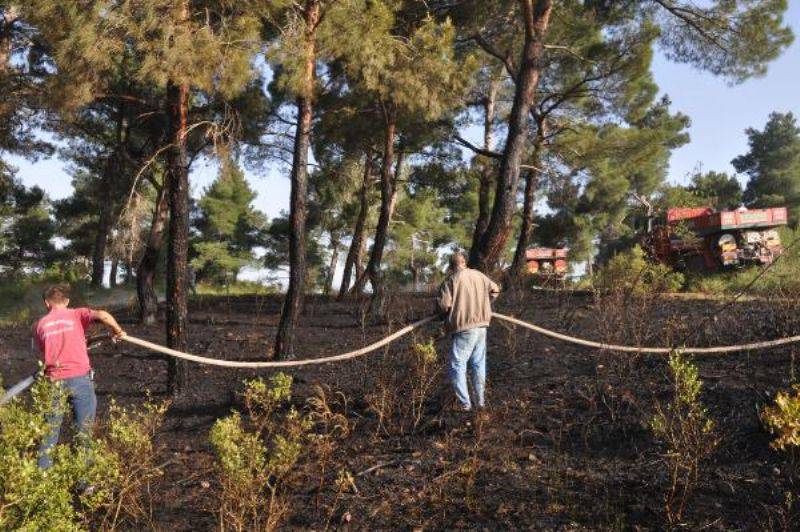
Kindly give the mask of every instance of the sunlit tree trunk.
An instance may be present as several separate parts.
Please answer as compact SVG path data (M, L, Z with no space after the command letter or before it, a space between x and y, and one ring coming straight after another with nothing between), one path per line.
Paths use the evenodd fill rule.
M515 94L508 124L508 131L505 145L500 162L499 178L496 185L494 203L489 223L477 246L470 253L470 266L486 271L495 268L512 230L512 217L516 208L516 197L520 173L521 160L529 134L529 116L540 77L542 65L541 60L544 53L544 40L549 24L550 15L552 8L552 0L520 0L521 10L525 32L523 51L515 82Z
M0 8L0 75L9 69L12 51L12 28L17 20L17 16L15 8L10 6ZM2 109L0 109L0 114Z

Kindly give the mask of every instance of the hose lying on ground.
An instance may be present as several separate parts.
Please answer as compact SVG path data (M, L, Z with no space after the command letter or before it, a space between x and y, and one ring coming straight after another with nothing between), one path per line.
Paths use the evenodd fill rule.
M144 340L126 335L122 340L157 352L185 360L205 364L233 368L263 368L292 367L327 363L351 359L365 355L387 345L434 320L437 316L431 316L415 322L393 333L374 343L357 350L333 356L298 360L286 360L255 362L231 361L204 357L172 349Z
M254 362L230 361L199 356L175 350L131 336L126 336L123 340L136 345L171 356L203 364L234 368L260 368L293 367L343 361L368 354L394 341L420 327L434 320L435 315L413 323L378 341L358 350L334 356L295 360ZM765 349L800 342L800 335L772 340L735 345L711 347L647 347L629 346L592 341L564 334L509 316L493 312L494 318L526 328L555 339L587 347L611 351L650 354L668 354L673 351L687 352L697 354L718 354Z
M582 346L611 351L624 352L631 352L647 354L668 354L674 351L697 354L722 354L765 349L800 342L800 335L765 341L734 345L711 347L642 347L603 343L584 339L564 334L515 318L501 314L493 313L493 317L534 331L541 334L552 338Z
M200 356L176 350L151 342L131 336L122 337L123 341L170 356L198 363L223 367L252 369L267 368L296 367L337 362L356 358L375 351L435 320L437 316L430 316L404 327L376 342L357 350L332 356L307 359L252 362L242 361L230 361ZM667 354L674 351L687 352L697 354L723 354L735 352L759 350L800 342L800 335L758 342L726 346L708 347L647 347L629 346L592 341L561 333L509 316L493 312L494 318L522 327L552 338L582 346L611 351L650 354ZM30 377L8 390L0 401L3 404L29 387L34 379Z

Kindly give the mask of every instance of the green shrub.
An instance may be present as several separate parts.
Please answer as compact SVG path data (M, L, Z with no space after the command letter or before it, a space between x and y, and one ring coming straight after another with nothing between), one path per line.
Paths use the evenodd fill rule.
M244 394L246 417L237 412L216 422L210 432L210 441L216 455L216 472L220 487L218 512L221 530L274 530L287 514L290 507L285 491L293 478L293 474L312 424L309 418L300 414L294 407L283 408L291 397L292 378L282 373L276 373L267 384L263 379L248 380Z
M143 468L149 468L148 476L159 470L154 465L154 452L151 439L166 406L146 408L143 413L113 408L108 420L108 428L86 446L57 445L52 452L53 466L45 471L37 467L39 445L48 430L46 417L56 403L63 412L66 408L66 396L59 393L60 402L56 402L55 387L48 380L40 379L31 387L31 400L27 403L18 398L0 408L0 530L80 530L90 528L114 529L124 521L131 525L140 521L134 509L143 507L147 495L140 482ZM93 486L93 491L84 490L84 486Z
M800 385L794 385L791 392L778 392L775 399L775 405L766 407L762 411L761 416L763 421L772 434L776 436L771 445L775 449L783 450L800 448Z
M595 288L605 291L622 291L639 294L658 292L676 292L683 287L685 280L682 273L673 271L669 266L653 262L646 258L644 251L637 245L630 249L616 254L605 264L600 267L595 275L594 284Z
M702 387L697 368L686 356L678 352L670 354L669 363L673 389L673 400L665 405L656 403L656 413L651 420L651 429L654 436L659 440L665 451L663 457L670 470L670 487L665 498L665 511L670 525L681 521L688 500L697 482L702 462L712 454L719 442L714 422L709 417L699 398Z

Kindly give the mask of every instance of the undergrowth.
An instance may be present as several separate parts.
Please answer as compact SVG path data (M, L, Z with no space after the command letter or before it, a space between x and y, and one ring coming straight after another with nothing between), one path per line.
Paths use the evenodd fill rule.
M670 525L676 525L682 521L687 504L701 474L701 466L712 454L719 444L715 423L709 416L699 397L702 387L697 368L686 356L678 352L674 352L670 355L669 364L673 390L673 396L671 402L656 404L656 412L651 421L651 431L664 450L663 461L669 472L669 486L665 498L665 514Z
M32 388L30 401L26 402L18 398L0 408L0 529L29 531L48 530L68 531L90 529L101 530L152 527L152 483L161 476L161 470L156 464L157 452L152 442L154 433L163 421L166 405L149 403L142 409L124 409L113 406L107 420L87 445L58 444L52 452L53 466L47 470L40 469L37 465L40 441L48 431L46 416L56 408L64 411L67 407L65 394L56 394L55 385L41 378Z
M287 494L298 473L296 467L312 426L311 418L286 405L291 397L292 377L278 372L271 377L268 383L261 379L247 380L244 394L245 414L237 412L215 422L210 432L210 441L216 456L216 472L218 483L218 514L220 530L275 530L290 513L290 500Z

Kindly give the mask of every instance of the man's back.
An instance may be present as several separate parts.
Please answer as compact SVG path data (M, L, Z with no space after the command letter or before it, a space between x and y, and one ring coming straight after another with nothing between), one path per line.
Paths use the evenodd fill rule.
M449 330L454 333L478 327L488 327L491 319L491 295L499 293L499 286L481 272L469 268L465 268L456 272L444 282L440 288L439 301L439 306L442 311L448 312L447 323Z
M91 324L93 317L92 311L86 308L72 309L64 307L54 308L36 323L33 329L34 339L45 363L45 371L47 376L54 380L59 380L86 375L91 369L86 346L85 335L85 330Z

